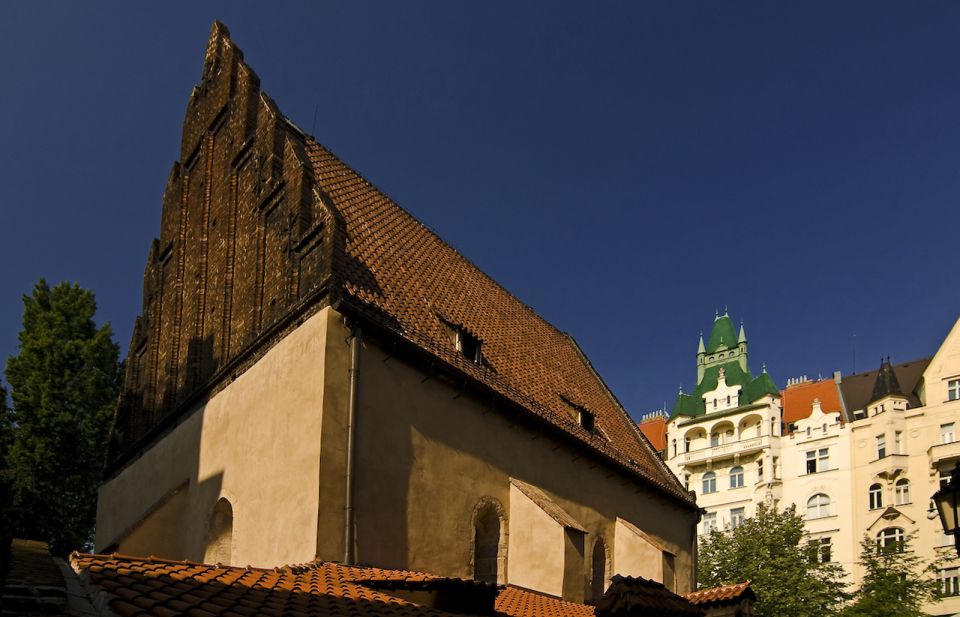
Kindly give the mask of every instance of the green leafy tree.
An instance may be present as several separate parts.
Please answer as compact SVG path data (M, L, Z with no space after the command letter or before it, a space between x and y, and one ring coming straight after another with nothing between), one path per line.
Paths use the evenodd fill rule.
M882 548L876 541L867 536L862 539L859 563L864 568L865 574L859 589L854 593L854 600L843 613L841 617L921 617L926 614L920 609L924 603L935 598L937 584L932 575L932 566L910 549L910 543L913 539L912 533L901 542L893 542Z
M759 617L823 617L837 614L837 610L850 596L845 592L844 573L842 567L834 563L821 563L815 547L807 542L803 519L792 506L782 511L762 503L753 517L747 519L735 529L726 531L714 531L701 543L698 558L698 580L701 587L707 588L750 580L757 597L754 613Z
M52 288L41 278L30 295L23 297L24 307L18 354L8 359L5 374L11 388L13 436L6 458L12 499L11 517L17 534L49 541L53 553L63 554L90 542L96 511L96 492L103 466L110 422L117 400L121 376L117 346L113 341L109 323L97 328L93 320L96 305L93 293L73 284L61 283Z

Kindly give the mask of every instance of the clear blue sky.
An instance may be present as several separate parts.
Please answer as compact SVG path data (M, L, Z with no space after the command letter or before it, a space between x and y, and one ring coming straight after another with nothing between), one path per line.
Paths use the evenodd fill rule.
M746 322L754 373L764 361L779 386L790 376L852 370L854 333L860 370L876 367L882 353L902 361L931 354L960 312L960 2L794 2L450 3L446 2L222 3L2 3L0 15L0 358L15 352L22 296L38 278L75 281L97 292L100 318L112 322L124 354L139 305L148 241L158 233L162 190L178 147L187 96L201 74L203 51L213 18L223 20L282 110L555 325L575 335L611 387L635 416L673 401L678 385L693 386L697 334L710 327L717 307Z

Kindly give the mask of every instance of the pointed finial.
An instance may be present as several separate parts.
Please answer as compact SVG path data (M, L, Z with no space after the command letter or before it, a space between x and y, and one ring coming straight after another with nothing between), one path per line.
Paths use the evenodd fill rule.
M683 393L682 382L679 386L679 395L682 395Z
M719 312L718 308L715 307L715 320L719 318Z
M728 310L727 305L725 305L724 312L724 316L728 316Z
M767 373L767 370L765 362L763 363L762 364L762 373Z

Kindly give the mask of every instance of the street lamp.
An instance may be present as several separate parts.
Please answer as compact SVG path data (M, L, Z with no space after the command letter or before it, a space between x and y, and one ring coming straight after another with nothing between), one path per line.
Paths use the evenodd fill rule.
M960 556L960 513L958 507L960 500L960 460L951 473L950 481L935 493L932 497L937 509L945 535L953 535L958 556Z

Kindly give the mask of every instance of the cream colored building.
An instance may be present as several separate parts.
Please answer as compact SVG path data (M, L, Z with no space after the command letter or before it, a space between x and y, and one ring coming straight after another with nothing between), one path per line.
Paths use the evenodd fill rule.
M678 478L698 493L698 501L707 511L700 534L715 525L722 530L735 525L741 510L748 515L765 499L785 507L792 503L805 518L809 541L816 544L820 558L843 565L851 585L856 586L864 575L858 563L863 536L881 544L894 543L907 534L913 534L912 549L927 561L938 561L938 576L944 597L924 609L932 615L960 614L960 566L951 539L944 535L929 500L960 458L960 319L954 326L932 358L893 365L885 360L878 370L814 381L792 379L779 396L763 396L755 404L728 406L727 395L735 402L736 388L731 388L715 364L745 361L746 347L742 330L736 347L717 343L732 338L732 325L726 317L718 317L709 344L701 342L698 357L698 387L693 395L681 395L667 424L665 459ZM757 435L748 428L754 420L782 422L782 435L778 426ZM733 479L741 468L745 476L743 488ZM746 380L734 366L735 384ZM765 473L776 460L777 474Z
M711 530L735 527L745 518L753 515L756 505L764 500L775 502L782 498L780 439L781 416L780 393L765 370L757 377L752 376L747 366L748 346L743 325L736 335L731 318L725 314L716 318L707 343L701 335L697 356L697 384L692 393L680 393L666 426L666 463L686 487L697 493L699 505L706 511L698 529L701 535Z
M574 601L599 597L614 573L651 577L682 594L694 588L697 504L652 450L570 335L554 328L281 114L222 25L215 23L204 60L203 76L188 102L180 152L164 195L159 237L150 248L144 279L143 308L131 341L124 389L114 422L107 474L98 496L97 551L271 567L323 558L518 585Z

